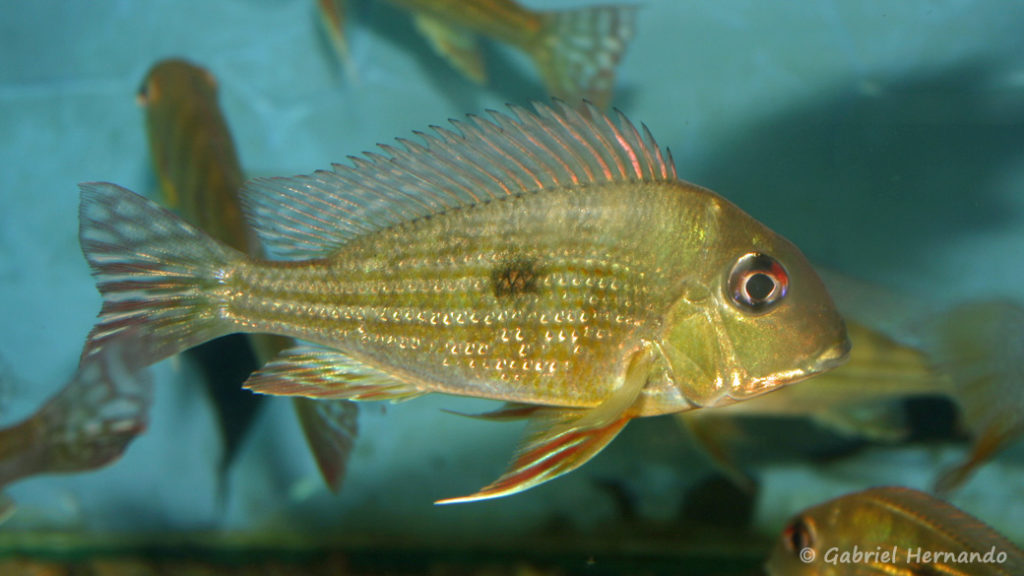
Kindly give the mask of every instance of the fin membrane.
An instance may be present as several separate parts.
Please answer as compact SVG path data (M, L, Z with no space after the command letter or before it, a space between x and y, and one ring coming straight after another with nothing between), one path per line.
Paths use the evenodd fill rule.
M421 390L394 377L340 352L313 346L299 346L285 351L275 360L250 376L244 387L260 394L295 396L322 399L337 399L367 401L386 400L401 401L425 394Z
M244 258L241 254L219 243L157 204L124 188L108 183L86 183L80 185L80 243L104 300L97 323L89 335L82 358L97 351L109 342L122 339L130 330L139 329L151 335L147 340L151 347L139 352L145 355L144 364L152 363L201 343L234 331L233 327L219 320L214 290L218 287L225 268Z
M616 67L633 35L636 6L599 6L573 10L541 14L544 20L542 35L531 52L551 95L571 102L588 100L603 110L609 105L614 87Z
M358 433L358 404L344 400L315 400L304 398L295 398L293 405L306 438L324 480L331 492L338 493L346 475L348 461Z
M669 154L663 154L645 126L639 130L619 113L614 120L590 105L581 112L560 102L551 107L537 104L534 112L510 105L510 114L490 113L490 120L471 115L466 121L451 121L453 129L432 127L433 134L417 133L423 143L399 139L399 146L380 145L385 155L370 153L350 158L352 166L335 164L332 170L288 178L259 178L249 181L242 192L243 207L269 253L284 259L325 257L353 239L414 220L503 198L552 189L612 183L675 180L676 173Z
M512 463L506 472L494 482L471 495L441 500L434 504L447 504L471 502L501 497L521 492L572 471L591 459L613 440L633 416L631 409L647 382L654 359L651 347L647 345L632 356L624 378L617 389L600 405L587 409L556 408L546 407L537 410L528 427L527 438L518 450Z

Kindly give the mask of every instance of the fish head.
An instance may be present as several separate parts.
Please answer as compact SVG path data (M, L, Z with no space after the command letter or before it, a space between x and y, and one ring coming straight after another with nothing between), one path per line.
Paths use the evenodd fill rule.
M803 513L790 519L779 536L769 558L764 567L767 574L774 576L787 576L803 574L811 575L822 574L821 567L830 568L818 554L821 549L819 530L816 519L811 514Z
M660 344L676 386L693 407L724 405L750 398L833 368L846 360L850 347L845 325L819 276L797 247L723 199L715 197L714 218L697 272L687 276L670 311Z

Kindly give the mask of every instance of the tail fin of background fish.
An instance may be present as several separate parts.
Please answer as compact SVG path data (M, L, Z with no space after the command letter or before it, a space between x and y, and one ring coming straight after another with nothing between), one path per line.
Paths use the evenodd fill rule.
M153 202L128 190L110 183L87 183L80 186L80 245L95 277L103 300L101 312L83 350L83 359L113 343L127 340L137 330L145 334L148 346L139 352L143 366L236 330L219 318L218 288L222 283L222 277L233 264L244 260L244 255L216 241Z
M599 6L559 12L549 12L541 14L543 25L542 33L529 50L552 96L571 102L587 99L600 108L608 108L615 82L616 66L634 33L635 6Z
M929 327L930 340L928 344L936 368L951 379L953 388L951 392L961 406L965 425L973 438L973 447L964 462L943 473L936 484L936 491L945 492L955 489L967 480L983 463L1024 434L1024 307L1008 301L989 301L962 305L942 316Z
M42 474L79 472L98 468L114 462L124 451L130 442L146 429L152 397L152 384L142 368L140 350L145 345L136 338L106 348L100 353L84 357L76 373L69 383L30 418L16 425L0 430L0 488L25 477ZM0 493L0 522L13 511L13 502Z

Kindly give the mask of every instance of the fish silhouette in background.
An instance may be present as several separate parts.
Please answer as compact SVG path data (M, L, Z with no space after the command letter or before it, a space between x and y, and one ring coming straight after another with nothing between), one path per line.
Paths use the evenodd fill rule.
M349 51L344 29L347 19L347 0L317 0L317 9L320 23L340 61L348 69L352 69L349 65Z
M487 79L486 68L479 42L481 36L519 48L532 59L550 95L571 102L586 99L601 108L607 107L611 101L615 83L616 67L634 33L635 6L597 6L558 11L533 11L511 0L385 0L391 4L409 11L413 16L416 28L429 42L436 52L464 75L482 85ZM347 45L344 39L345 0L318 0L317 5L324 26L342 61L347 61Z
M434 392L507 401L507 413L529 416L528 436L505 475L473 495L440 502L466 502L517 493L576 469L603 449L632 418L724 405L748 399L838 366L850 350L845 327L819 277L797 248L715 193L678 179L673 164L646 129L587 105L584 112L560 103L469 118L408 141L307 176L252 180L242 192L246 213L268 251L285 261L255 259L219 242L145 198L108 182L81 185L80 243L105 301L85 353L97 353L135 326L153 336L147 359L152 362L232 332L274 333L314 343L287 350L249 379L246 387L262 393L353 400L402 400Z
M186 220L232 248L254 256L263 254L258 238L244 219L239 194L244 178L230 131L218 103L216 79L208 70L182 60L171 59L157 62L149 71L139 91L138 100L144 109L151 156L165 202ZM284 349L294 345L289 339L273 335L227 335L188 352L206 375L207 388L216 406L225 443L219 476L222 494L228 470L260 406L261 397L241 388L241 383L256 369ZM350 402L319 403L296 397L295 411L324 479L331 490L337 493L344 478L346 466L357 431L357 406Z
M126 334L125 340L105 349L101 353L85 356L68 384L34 414L20 423L0 430L0 489L16 481L35 475L81 472L100 468L116 461L131 442L146 429L152 398L152 383L143 369L145 356L141 350L145 342L134 339L138 334ZM15 502L0 492L0 523L15 511Z
M947 503L922 492L905 487L880 487L846 495L809 508L792 519L783 530L765 567L770 576L875 574L1005 576L1024 574L1024 552L984 523Z
M962 485L981 465L1018 440L1024 432L1024 307L1007 299L964 303L939 316L927 325L925 345L935 371L949 378L952 394L962 409L964 426L973 438L972 448L963 462L943 472L935 486L937 492L948 492Z

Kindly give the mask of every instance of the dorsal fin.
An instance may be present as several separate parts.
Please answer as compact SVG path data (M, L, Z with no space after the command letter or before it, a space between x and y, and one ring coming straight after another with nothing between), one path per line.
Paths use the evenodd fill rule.
M323 257L355 237L415 219L500 198L543 190L601 183L675 180L676 174L670 155L661 152L645 125L639 130L617 110L614 120L587 102L580 111L556 100L553 106L534 104L535 112L509 104L509 114L488 111L489 119L471 115L464 121L451 120L452 128L431 127L432 133L416 133L423 142L398 139L398 146L379 145L384 154L366 153L359 157L350 157L351 165L333 164L333 170L288 178L258 178L247 183L242 193L246 213L268 251L282 258Z

